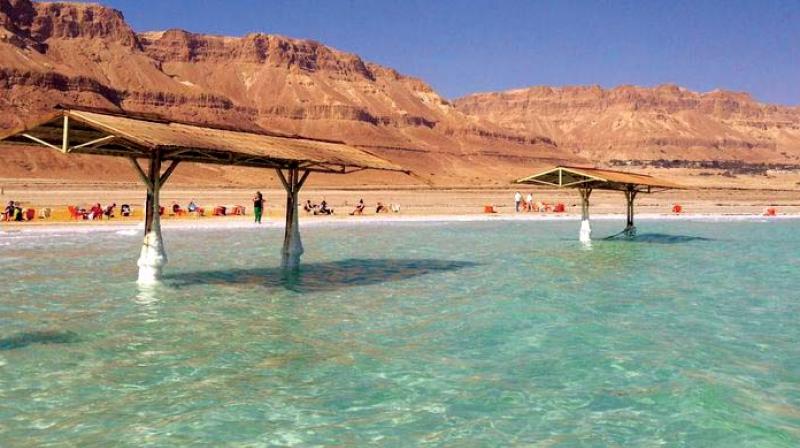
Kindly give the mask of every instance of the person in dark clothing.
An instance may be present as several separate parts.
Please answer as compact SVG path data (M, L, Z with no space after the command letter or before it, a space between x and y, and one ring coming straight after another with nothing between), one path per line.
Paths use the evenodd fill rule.
M13 201L9 201L9 202L3 213L3 220L8 221L12 221L15 217L15 213L16 209Z
M328 205L327 200L323 199L320 204L319 211L320 214L330 215L334 213L332 208L329 208Z
M255 222L256 223L260 224L261 222L263 210L263 204L264 202L262 193L259 191L257 191L255 196L253 199L253 203Z
M117 204L115 203L111 203L113 204L109 205L104 209L103 214L109 219L113 218L114 216L114 208L115 210Z

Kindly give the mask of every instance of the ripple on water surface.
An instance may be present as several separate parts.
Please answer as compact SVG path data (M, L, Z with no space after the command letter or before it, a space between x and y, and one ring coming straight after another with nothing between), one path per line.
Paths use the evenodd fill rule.
M303 232L307 252L300 272L287 273L277 268L280 229L166 230L170 262L163 285L141 290L132 282L140 237L131 233L0 234L5 292L0 300L0 446L31 446L66 443L78 446L145 445L386 445L497 446L533 444L544 446L797 446L800 441L799 225L796 221L715 223L645 221L638 241L596 241L590 250L581 250L574 222L447 223L309 227ZM595 224L595 235L614 234L614 221Z

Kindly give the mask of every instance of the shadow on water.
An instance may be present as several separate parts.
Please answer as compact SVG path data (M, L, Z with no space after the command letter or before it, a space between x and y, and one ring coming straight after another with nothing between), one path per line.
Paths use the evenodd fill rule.
M225 284L241 284L256 285L271 288L283 288L296 292L329 291L354 286L370 285L403 280L419 276L462 269L477 266L474 262L425 259L347 259L329 262L304 264L294 270L288 270L280 267L207 271L168 274L163 279L166 284L177 287L208 284L216 285Z
M698 241L713 241L712 239L703 237L682 235L673 235L657 233L645 233L639 234L632 238L618 237L620 238L607 238L608 241L614 241L636 243L667 244L679 244Z
M66 344L80 342L80 338L76 333L69 331L34 331L30 332L24 332L0 338L0 350L6 351L26 347L33 344Z

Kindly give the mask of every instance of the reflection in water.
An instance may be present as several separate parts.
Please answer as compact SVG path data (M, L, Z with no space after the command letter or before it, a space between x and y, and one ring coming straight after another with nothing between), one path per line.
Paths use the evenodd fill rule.
M33 344L64 344L80 342L79 336L75 333L71 331L61 331L54 330L50 331L36 331L24 332L0 338L0 350L11 350L26 347Z
M426 259L348 259L339 261L305 264L296 269L268 268L219 270L171 274L165 277L165 282L170 285L179 287L200 284L250 284L273 288L282 288L297 292L328 291L347 287L397 281L434 273L452 271L475 266L474 262Z
M137 284L138 292L134 300L137 304L146 306L150 306L156 304L159 300L156 294L157 289L157 285L149 284Z

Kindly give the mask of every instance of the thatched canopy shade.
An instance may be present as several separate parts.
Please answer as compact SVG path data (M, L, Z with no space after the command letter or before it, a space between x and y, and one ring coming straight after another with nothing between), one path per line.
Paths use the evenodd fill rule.
M64 109L43 118L32 126L0 133L0 139L10 143L36 143L66 152L140 158L150 158L156 151L166 160L266 168L295 168L314 172L345 173L367 169L409 172L402 168L368 152L342 143L297 137L281 136L264 133L222 129L126 115L74 109Z
M628 191L632 189L636 191L649 193L656 190L681 189L686 188L670 181L647 175L594 168L562 166L558 166L542 172L516 180L515 183L534 184L570 188L588 188L602 190Z

